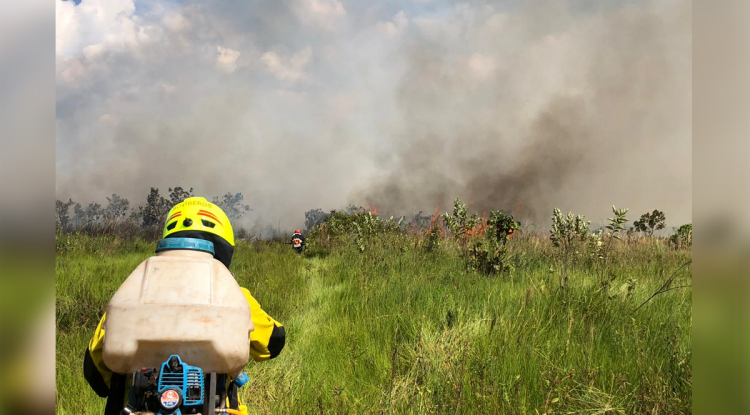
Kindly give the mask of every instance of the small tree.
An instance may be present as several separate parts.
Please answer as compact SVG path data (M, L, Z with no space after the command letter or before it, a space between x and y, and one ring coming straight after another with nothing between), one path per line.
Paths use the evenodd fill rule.
M455 199L454 204L453 214L445 213L443 215L443 221L445 226L455 238L462 238L471 232L476 226L479 220L478 215L474 214L470 217L467 216L467 206L459 199Z
M490 239L494 240L503 245L505 245L511 234L520 229L520 223L514 219L512 215L507 215L501 211L492 211L487 222L488 228L486 231Z
M666 221L665 214L661 211L655 209L650 213L646 213L641 216L640 219L634 222L633 226L636 231L645 233L649 236L653 236L654 231L664 229L666 225Z
M147 202L145 207L141 206L139 210L142 217L142 223L144 227L152 227L160 225L166 218L166 215L170 208L170 201L161 196L158 188L151 187L149 194L147 197Z
M627 231L624 225L627 221L626 216L628 208L618 209L613 205L612 210L614 214L614 217L608 218L609 224L605 227L609 230L612 237L619 240L622 239L622 234Z
M310 232L314 227L326 221L329 215L320 209L318 208L305 212L305 228L306 232Z
M169 192L169 202L170 206L174 206L180 203L186 199L194 196L192 186L189 190L185 190L181 187L176 187L174 188L168 188Z
M484 237L474 243L468 251L467 262L470 267L485 274L496 274L513 269L510 260L507 245L509 237L512 233L520 228L519 222L515 221L511 215L507 215L500 211L492 211L487 222L487 228L484 234Z
M130 203L128 199L123 198L116 194L112 194L112 196L107 198L108 206L103 210L104 219L109 223L115 222L119 222L127 218Z
M427 232L424 248L427 252L436 252L439 248L440 244L440 240L442 236L442 228L437 221L435 216L431 221L430 229Z
M674 245L676 249L691 247L692 245L692 224L685 224L680 226L676 232L676 233L669 237L669 242Z
M588 234L590 225L590 221L586 221L584 216L580 215L574 215L571 211L566 215L562 215L561 211L557 208L553 208L552 227L550 231L550 239L554 247L562 249L564 255L568 254L574 241L576 240L585 241Z
M85 208L84 213L86 220L85 224L99 224L102 219L104 215L103 209L99 203L89 203L89 205Z
M240 193L233 194L228 192L220 198L215 196L212 202L222 209L231 221L234 221L239 219L252 209L249 206L242 203L244 196Z
M55 206L57 223L61 230L65 230L68 226L70 222L69 209L74 203L70 198L68 202L64 202L60 200L56 200Z
M607 264L611 250L611 246L613 239L622 240L622 236L627 232L625 225L628 221L626 217L628 210L627 208L617 209L613 204L612 209L614 216L608 219L609 224L604 227L609 231L610 237L606 245L601 247L601 248L597 253L599 261L599 280L602 287L602 293L608 287L609 281L607 280L606 273Z
M75 227L80 227L86 224L86 214L84 209L80 203L76 203L74 207L74 214L72 222Z
M558 208L554 208L552 218L552 228L550 231L550 239L554 247L558 248L560 252L559 261L561 264L561 268L559 276L559 283L561 288L567 288L569 279L567 273L568 268L573 258L574 245L581 244L589 239L589 233L590 221L586 221L584 216L580 215L575 215L571 212L564 216Z

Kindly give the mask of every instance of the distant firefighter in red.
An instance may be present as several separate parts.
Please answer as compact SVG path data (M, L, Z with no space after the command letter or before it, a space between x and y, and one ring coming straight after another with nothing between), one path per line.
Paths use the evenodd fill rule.
M303 251L305 243L305 239L303 235L301 233L299 229L296 229L293 235L292 234L291 243L292 245L294 250L300 255Z

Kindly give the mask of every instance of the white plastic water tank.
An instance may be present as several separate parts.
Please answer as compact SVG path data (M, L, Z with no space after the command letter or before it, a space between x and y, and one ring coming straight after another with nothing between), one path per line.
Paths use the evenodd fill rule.
M227 268L208 252L183 249L173 249L159 252L139 265L120 287L108 304L106 312L103 359L108 368L117 373L128 373L137 371L144 367L157 367L172 355L177 353L186 364L199 367L207 373L212 372L234 375L239 374L249 359L249 334L254 329L248 304L239 286Z

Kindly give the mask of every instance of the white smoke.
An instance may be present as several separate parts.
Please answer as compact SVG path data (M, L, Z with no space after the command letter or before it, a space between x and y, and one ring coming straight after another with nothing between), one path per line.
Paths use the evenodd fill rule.
M82 0L80 4L57 1L57 197L86 202L117 193L141 205L150 187L191 186L205 196L241 191L254 209L247 221L289 227L301 226L305 210L371 203L388 211L405 214L447 206L455 196L473 202L476 209L525 207L531 220L546 217L553 205L597 218L607 215L609 205L627 206L637 214L656 208L666 211L670 225L691 220L691 4L687 1L660 0L620 4L554 0L505 7L492 3L419 2L400 4L314 0L268 2L135 2L131 0Z

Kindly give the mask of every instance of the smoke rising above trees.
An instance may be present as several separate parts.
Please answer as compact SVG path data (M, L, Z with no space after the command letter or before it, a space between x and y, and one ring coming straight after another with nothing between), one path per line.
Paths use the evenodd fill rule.
M383 214L398 215L449 207L456 196L468 202L471 213L505 209L525 222L543 222L554 205L595 218L606 215L611 202L642 212L659 205L677 224L691 221L692 180L691 3L686 1L615 2L541 1L501 4L490 2L371 3L362 1L204 2L152 2L148 6L128 0L84 0L79 4L58 1L57 56L57 199L105 202L101 197L113 193L138 201L149 187L194 186L197 195L243 194L253 209L240 218L243 225L303 227L307 210L318 208L327 211L351 204L377 206Z

